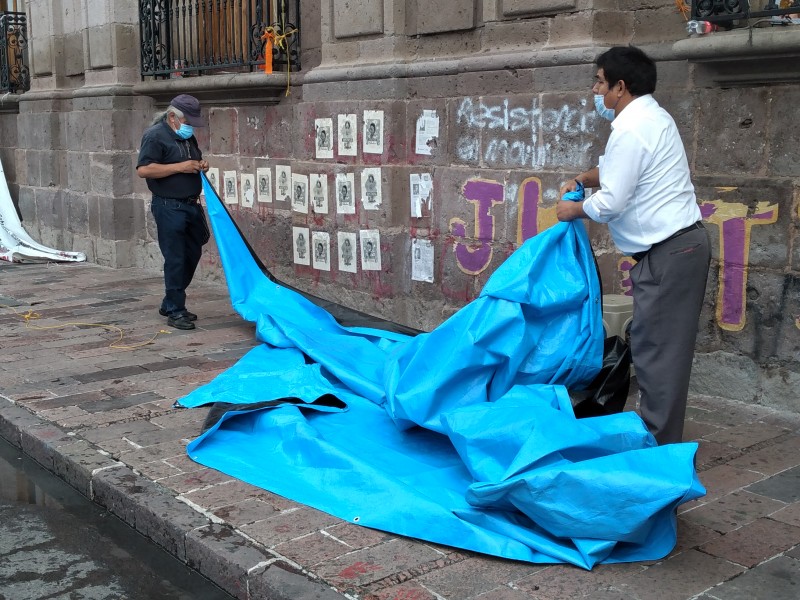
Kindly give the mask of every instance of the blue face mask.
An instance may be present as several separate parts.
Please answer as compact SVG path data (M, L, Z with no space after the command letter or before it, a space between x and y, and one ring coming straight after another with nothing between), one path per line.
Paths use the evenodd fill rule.
M183 123L180 127L175 133L182 139L187 139L193 136L193 128L190 124Z
M597 93L594 97L594 101L596 112L603 118L609 121L613 121L615 117L615 110L613 109L606 108L604 104L604 96Z

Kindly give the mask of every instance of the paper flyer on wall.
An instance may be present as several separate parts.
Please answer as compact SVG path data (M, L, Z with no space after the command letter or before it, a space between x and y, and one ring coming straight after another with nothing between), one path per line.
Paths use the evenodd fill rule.
M329 210L328 205L328 181L327 174L309 174L310 196L310 204L315 214L328 214Z
M256 177L258 182L257 195L257 201L260 203L270 203L273 201L272 197L271 168L265 167L256 169Z
M321 159L328 159L333 158L333 122L331 118L315 119L315 136L316 158Z
M422 217L422 209L423 203L427 208L429 212L431 208L432 184L432 176L428 173L410 174L410 194L411 216L417 218Z
M235 170L223 171L224 189L224 203L230 205L238 203L237 174Z
M357 118L355 114L339 114L337 120L338 128L337 151L340 156L357 156Z
M255 177L251 174L241 174L242 199L241 203L242 207L251 208L253 207L255 199Z
M28 262L47 262L51 261L66 262L82 262L86 260L85 254L81 252L74 252L54 249L38 243L29 236L23 227L10 194L2 164L0 162L0 260L17 263Z
M416 128L416 142L415 153L422 155L431 155L432 148L436 147L437 141L439 134L439 119L435 110L423 110L423 114L417 119Z
M414 238L412 241L412 280L417 281L433 283L434 279L433 269L434 265L434 247L431 240Z
M376 111L364 111L363 149L363 153L383 154L383 148L384 112L381 110Z

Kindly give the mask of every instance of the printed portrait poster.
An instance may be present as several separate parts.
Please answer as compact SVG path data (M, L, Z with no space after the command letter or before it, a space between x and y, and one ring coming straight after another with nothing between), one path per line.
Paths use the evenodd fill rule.
M364 270L381 270L380 237L379 230L360 230L359 235L360 239L362 268Z
M255 177L251 174L241 174L241 181L242 197L241 206L248 208L252 208L254 204L256 192L255 185Z
M326 174L309 174L310 198L310 204L314 213L321 214L326 214L329 212L328 205L328 179Z
M294 263L309 266L311 261L310 254L310 232L308 228L297 227L293 227L292 230L293 257Z
M378 111L364 111L363 132L363 142L362 147L364 153L383 154L383 148L384 111L380 110Z
M307 175L292 174L292 202L291 207L293 211L308 214L308 183L309 179Z
M340 156L357 156L357 116L354 114L340 114L337 118L338 131L337 146L337 151Z
M412 240L412 280L433 283L434 279L433 273L434 265L434 248L431 240L416 238Z
M219 168L213 167L206 172L206 176L209 182L214 189L219 196L220 189L218 183L220 179ZM204 198L205 196L204 187L200 194Z
M275 200L291 202L291 191L292 175L290 166L276 166L275 181Z
M354 173L341 173L336 175L336 199L337 213L342 214L355 214L354 181Z
M272 181L271 168L266 167L256 169L257 193L257 201L261 203L265 202L270 203L273 201L272 192Z
M236 171L223 171L224 200L225 204L238 204L237 175Z
M330 271L330 234L326 232L312 232L312 264L313 268L326 271Z
M355 273L357 272L357 247L356 234L352 232L337 232L338 258L338 267L340 271Z
M381 180L381 168L364 168L361 173L361 197L363 206L367 210L378 210L382 203Z
M333 158L333 122L331 118L315 119L315 136L316 158L321 159L329 159Z

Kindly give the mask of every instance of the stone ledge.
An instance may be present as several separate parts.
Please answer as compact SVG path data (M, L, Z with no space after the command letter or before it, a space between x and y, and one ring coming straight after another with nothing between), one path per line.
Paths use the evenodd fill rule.
M165 104L178 94L187 93L194 95L202 102L218 105L265 104L277 104L286 96L287 82L295 90L300 90L305 76L301 73L292 73L288 78L285 72L274 72L272 74L254 73L218 74L156 81L146 81L133 85L134 94L149 96L155 99L157 103Z
M676 58L685 59L698 65L700 81L705 79L719 85L756 85L768 83L793 82L800 81L800 71L797 67L797 62L800 57L800 26L787 26L779 29L738 29L726 32L718 32L675 42L672 48Z

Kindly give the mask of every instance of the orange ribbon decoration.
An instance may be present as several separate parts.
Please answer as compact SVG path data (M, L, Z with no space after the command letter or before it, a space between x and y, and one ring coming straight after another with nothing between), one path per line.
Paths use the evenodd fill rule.
M273 59L272 55L274 42L275 42L276 36L272 28L266 28L264 33L260 39L265 41L264 57L265 59L263 69L265 73L270 74L273 72Z
M277 47L287 55L287 86L286 97L290 92L290 76L291 66L288 57L289 54L288 49L287 38L297 32L297 29L291 29L283 33L278 34L273 27L266 27L264 33L260 39L265 41L265 45L264 56L265 60L264 65L264 71L267 75L273 72L273 59L272 55L273 47Z

